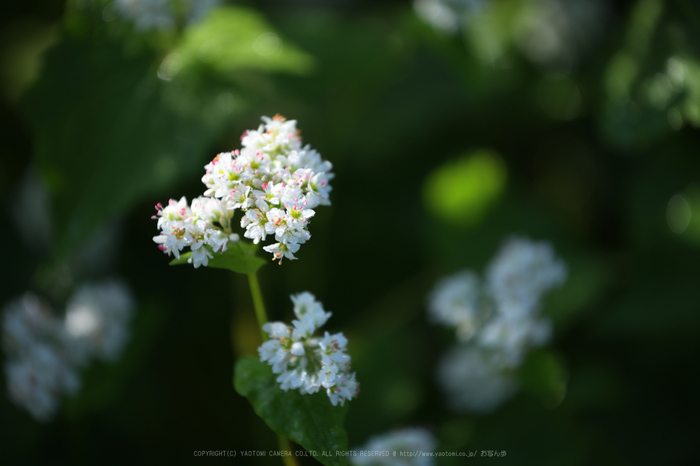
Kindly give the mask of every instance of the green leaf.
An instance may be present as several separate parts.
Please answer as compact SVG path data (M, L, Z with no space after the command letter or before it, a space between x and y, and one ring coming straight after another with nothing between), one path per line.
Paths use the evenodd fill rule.
M212 251L211 247L205 246L212 254L213 258L209 260L207 267L226 269L236 273L245 274L255 273L261 266L265 264L265 260L255 255L257 246L240 241L229 246L227 250L222 253L216 253ZM179 259L175 259L170 262L170 265L179 265L188 263L192 253L181 254Z
M203 67L212 69L216 72L225 75L241 69L283 72L295 74L308 74L315 62L312 57L289 42L285 42L259 12L241 7L222 7L209 14L205 21L187 29L181 43L174 53L181 57L183 70L193 67Z
M234 372L234 386L237 392L248 399L256 412L272 430L287 437L315 455L315 459L328 466L347 465L347 458L341 456L336 457L334 452L348 450L347 434L343 426L349 404L333 407L325 393L318 393L311 395L303 395L296 391L283 391L275 380L277 376L272 373L270 366L252 357L243 357L237 361Z
M552 352L544 349L539 349L531 352L527 357L520 369L519 374L520 383L525 390L539 397L544 405L549 408L553 408L559 405L563 401L567 391L568 377L566 367L562 359Z
M177 181L202 171L212 144L228 128L244 108L231 85L221 86L211 79L160 79L155 55L146 51L129 55L120 45L87 37L68 37L46 54L42 74L23 100L22 109L32 133L35 161L51 196L53 219L56 225L58 254L63 257L76 248L97 228L112 217L124 212L146 196L160 196Z

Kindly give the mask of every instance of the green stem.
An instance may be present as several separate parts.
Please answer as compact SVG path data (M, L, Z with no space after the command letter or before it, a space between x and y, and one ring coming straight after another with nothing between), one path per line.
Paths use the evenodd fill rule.
M267 321L267 316L259 284L256 273L249 273L248 278L249 284L254 307L261 333L263 342L268 338L262 328ZM292 449L288 439L281 434L277 434L279 446L280 450L292 451ZM287 466L298 466L298 463L295 457L291 456L282 456L283 463Z
M256 273L248 273L248 278L251 294L256 315L260 329L263 342L268 338L262 328L267 322L267 317Z
M291 446L288 439L280 434L278 434L278 441L280 450L292 452ZM298 462L294 456L282 456L283 463L287 466L299 466Z

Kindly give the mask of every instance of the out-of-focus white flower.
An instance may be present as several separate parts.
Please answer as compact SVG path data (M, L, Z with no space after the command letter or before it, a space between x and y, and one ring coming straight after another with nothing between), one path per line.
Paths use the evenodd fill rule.
M545 344L551 336L551 322L547 319L528 316L518 317L507 315L498 315L484 326L478 334L478 344L482 347L498 353L503 360L507 362L509 366L516 367L520 365L531 348Z
M262 248L280 263L285 258L292 260L297 259L294 255L311 237L308 227L318 205L330 205L329 195L331 190L329 182L334 176L331 163L322 160L319 154L308 146L303 146L295 121L277 116L273 118L262 117L264 124L255 130L246 131L242 137L242 149L219 154L207 165L202 180L206 187L203 197L195 199L190 207L184 197L179 201L171 200L167 207L156 205L158 224L161 234L153 238L162 252L178 257L183 248L188 247L194 252L190 260L195 266L206 265L213 256L206 247L210 247L215 253L226 251L228 241L239 236L232 233L231 226L235 210L241 210L240 226L246 230L242 235L257 244L266 241L269 236L275 238L273 243Z
M485 62L492 63L511 45L518 48L526 58L552 72L567 73L580 62L582 57L600 40L611 18L611 9L608 2L600 0L502 0L498 1L476 0L413 0L415 13L425 22L437 30L449 34L465 33L476 55Z
M349 458L351 464L359 466L373 465L380 466L396 466L400 465L409 466L429 466L435 464L432 455L437 445L437 441L431 433L422 428L406 428L408 429L397 430L383 435L371 437L364 446L354 449L360 453ZM410 452L411 456L400 454Z
M570 69L585 51L591 47L601 36L610 15L610 6L599 0L528 0L523 3L522 11L515 19L514 29L516 44L523 52L526 57L538 64L566 71Z
M466 341L470 339L477 329L483 316L482 299L482 284L476 274L467 270L448 277L445 277L439 281L430 295L428 307L429 315L433 321L454 327L460 340Z
M3 347L7 358L5 368L9 396L17 404L24 407L39 421L45 421L51 418L59 405L59 400L62 395L75 393L79 387L79 380L71 363L71 342L60 321L52 313L51 309L34 295L28 294L11 302L5 308L2 333Z
M62 396L75 394L81 385L76 369L84 365L93 357L114 361L122 350L128 336L127 326L133 312L134 305L131 295L125 286L115 282L107 282L102 284L84 285L70 298L64 320L54 315L50 307L33 295L27 294L5 306L2 324L2 345L6 355L5 375L7 379L9 396L17 404L25 408L39 421L47 421L56 413Z
M3 340L3 349L7 354L18 355L24 355L39 343L48 341L55 342L60 342L64 341L63 329L58 320L54 316L50 307L32 294L28 293L23 296L7 304L4 311L2 332Z
M486 274L488 291L497 303L500 312L516 315L525 314L531 314L537 311L542 296L556 286L560 285L566 280L567 272L565 264L556 258L552 246L545 242L535 242L522 238L514 237L507 240L497 255L488 266Z
M60 397L65 394L73 394L78 390L80 383L74 368L65 360L55 347L45 344L35 344L20 358L10 358L6 363L5 372L8 383L8 393L13 402L25 408L39 421L47 421L54 415L59 405Z
M66 331L73 340L76 347L81 354L77 356L79 361L84 362L88 357L93 355L104 360L113 361L120 355L129 335L128 325L134 312L134 302L130 292L123 284L116 282L104 282L106 283L84 285L72 296L67 305L65 320Z
M436 286L429 299L429 311L432 319L455 328L460 341L470 343L450 352L440 367L438 379L448 395L450 405L455 409L482 412L490 411L515 392L517 385L512 374L522 363L531 348L545 344L551 336L551 320L539 316L540 303L544 294L565 281L567 274L565 263L555 257L552 247L547 243L514 237L507 240L487 268L486 280L482 283L473 271L464 271L442 279ZM482 383L486 388L479 388Z
M282 390L297 389L303 394L317 393L321 388L325 389L331 403L335 406L355 397L359 392L359 385L350 369L351 358L346 353L347 340L342 333L332 334L325 332L324 337L320 339L313 336L316 330L326 323L331 313L324 310L322 305L309 291L290 296L294 304L294 313L298 320L293 320L293 328L281 322L268 322L262 328L271 338L262 344L258 350L261 361L271 365L273 373L280 374L276 379Z
M414 0L413 6L416 13L422 20L439 30L449 33L456 33L461 25L464 15L474 12L478 12L483 6L486 0Z
M221 0L115 0L116 10L127 20L133 22L136 29L143 31L155 29L161 30L174 28L179 22L190 24L196 23L204 18L208 12L219 4Z
M487 413L492 411L517 392L517 382L511 368L496 353L492 353L477 347L461 345L449 350L443 357L439 364L437 374L439 382L447 394L447 403L453 410Z

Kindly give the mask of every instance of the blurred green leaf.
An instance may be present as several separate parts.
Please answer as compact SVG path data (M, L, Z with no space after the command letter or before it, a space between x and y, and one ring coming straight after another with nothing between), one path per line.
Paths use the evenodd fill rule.
M478 223L487 211L502 194L506 185L506 171L505 166L498 155L488 150L479 150L453 161L448 162L431 173L425 183L423 192L425 203L430 211L437 216L453 223L471 225Z
M342 407L333 407L327 396L321 392L311 395L303 395L294 390L283 391L268 365L252 357L243 357L237 361L234 371L234 386L237 392L248 399L256 412L268 425L272 430L289 438L309 451L316 453L315 459L328 466L347 464L347 457L335 457L333 452L347 450L348 446L346 431L343 426L349 402ZM321 456L324 452L332 454L330 456Z
M210 246L205 246L214 257L208 261L207 267L225 269L242 274L249 274L254 273L267 262L254 254L257 249L255 245L239 241L229 246L227 250L222 253L217 253L213 252ZM179 259L175 259L170 262L170 265L178 265L187 264L192 253L181 254Z
M523 389L539 397L544 405L551 408L558 406L564 399L567 390L568 376L565 364L556 354L544 349L537 349L530 353L521 367L519 371L519 378Z
M307 74L315 64L312 57L290 43L283 40L265 20L262 14L253 10L239 7L224 7L211 12L205 21L187 29L180 45L173 53L181 58L183 70L193 66L203 66L210 67L219 73L228 74L240 68L254 69L270 71L284 71L296 74Z
M57 229L58 253L63 256L76 247L105 220L124 211L131 205L145 196L154 195L183 177L201 169L209 146L232 122L241 109L239 105L221 105L221 98L230 94L231 89L212 94L212 83L204 81L188 87L178 81L168 82L158 78L150 55L125 56L121 47L100 41L69 38L48 52L41 77L24 99L23 110L34 137L34 155L41 174L50 191L54 218Z

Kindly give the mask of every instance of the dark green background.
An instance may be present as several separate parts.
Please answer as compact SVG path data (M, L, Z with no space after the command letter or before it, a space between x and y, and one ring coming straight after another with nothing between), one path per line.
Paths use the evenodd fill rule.
M312 240L298 251L299 261L265 265L259 274L270 318L291 320L289 294L309 290L333 313L327 329L345 332L362 393L351 404L346 423L351 446L361 446L369 436L404 426L426 426L440 439L440 450L507 450L507 458L476 458L467 462L566 465L603 464L692 464L697 458L700 331L700 187L699 132L690 117L674 130L668 113L700 101L693 89L700 85L700 3L682 0L612 2L601 34L566 72L528 60L511 39L505 41L503 60L492 66L481 61L462 34L443 35L421 21L405 2L244 2L189 42L176 35L137 35L122 23L101 24L99 9L81 11L49 1L15 2L5 7L0 22L3 75L0 136L0 239L3 267L0 303L32 290L62 309L73 287L83 281L118 275L131 286L140 304L131 342L118 364L96 364L84 375L82 392L65 403L55 421L43 425L0 396L0 461L4 464L91 464L224 462L193 457L194 450L277 450L276 438L232 387L232 366L237 355L254 353L259 341L245 278L221 270L172 267L150 239L156 234L153 205L173 197L201 195L203 167L216 153L239 148L239 134L258 125L260 116L278 113L297 120L304 139L335 165L331 208L319 208L311 224ZM451 333L425 321L425 296L439 277L466 267L480 270L510 233L550 241L571 269L568 283L548 297L543 311L555 321L555 334L548 351L563 364L567 389L563 402L551 405L549 372L522 373L525 385L519 394L490 416L455 415L446 410L434 377L436 359L454 342ZM489 197L479 189L483 173L463 175L477 186L463 210L448 218L432 209L424 185L436 169L481 149L496 153L496 169L506 182ZM49 251L33 248L13 225L9 213L20 178L31 163L40 174L52 200L53 241ZM687 86L664 105L654 105L648 83L665 71L669 57L684 57ZM99 228L119 229L117 249L101 266L79 267L76 255ZM616 102L607 84L618 75L612 64L622 55L632 60L638 73L629 81L627 103ZM683 194L692 212L689 226L680 235L669 228L666 206L674 195ZM251 53L247 44L261 32L274 31L283 41L283 51L267 60ZM171 82L157 79L159 63L175 49L181 52L183 67ZM41 37L54 37L35 80L21 67L46 41ZM214 60L193 53L208 37L221 38L228 53Z

